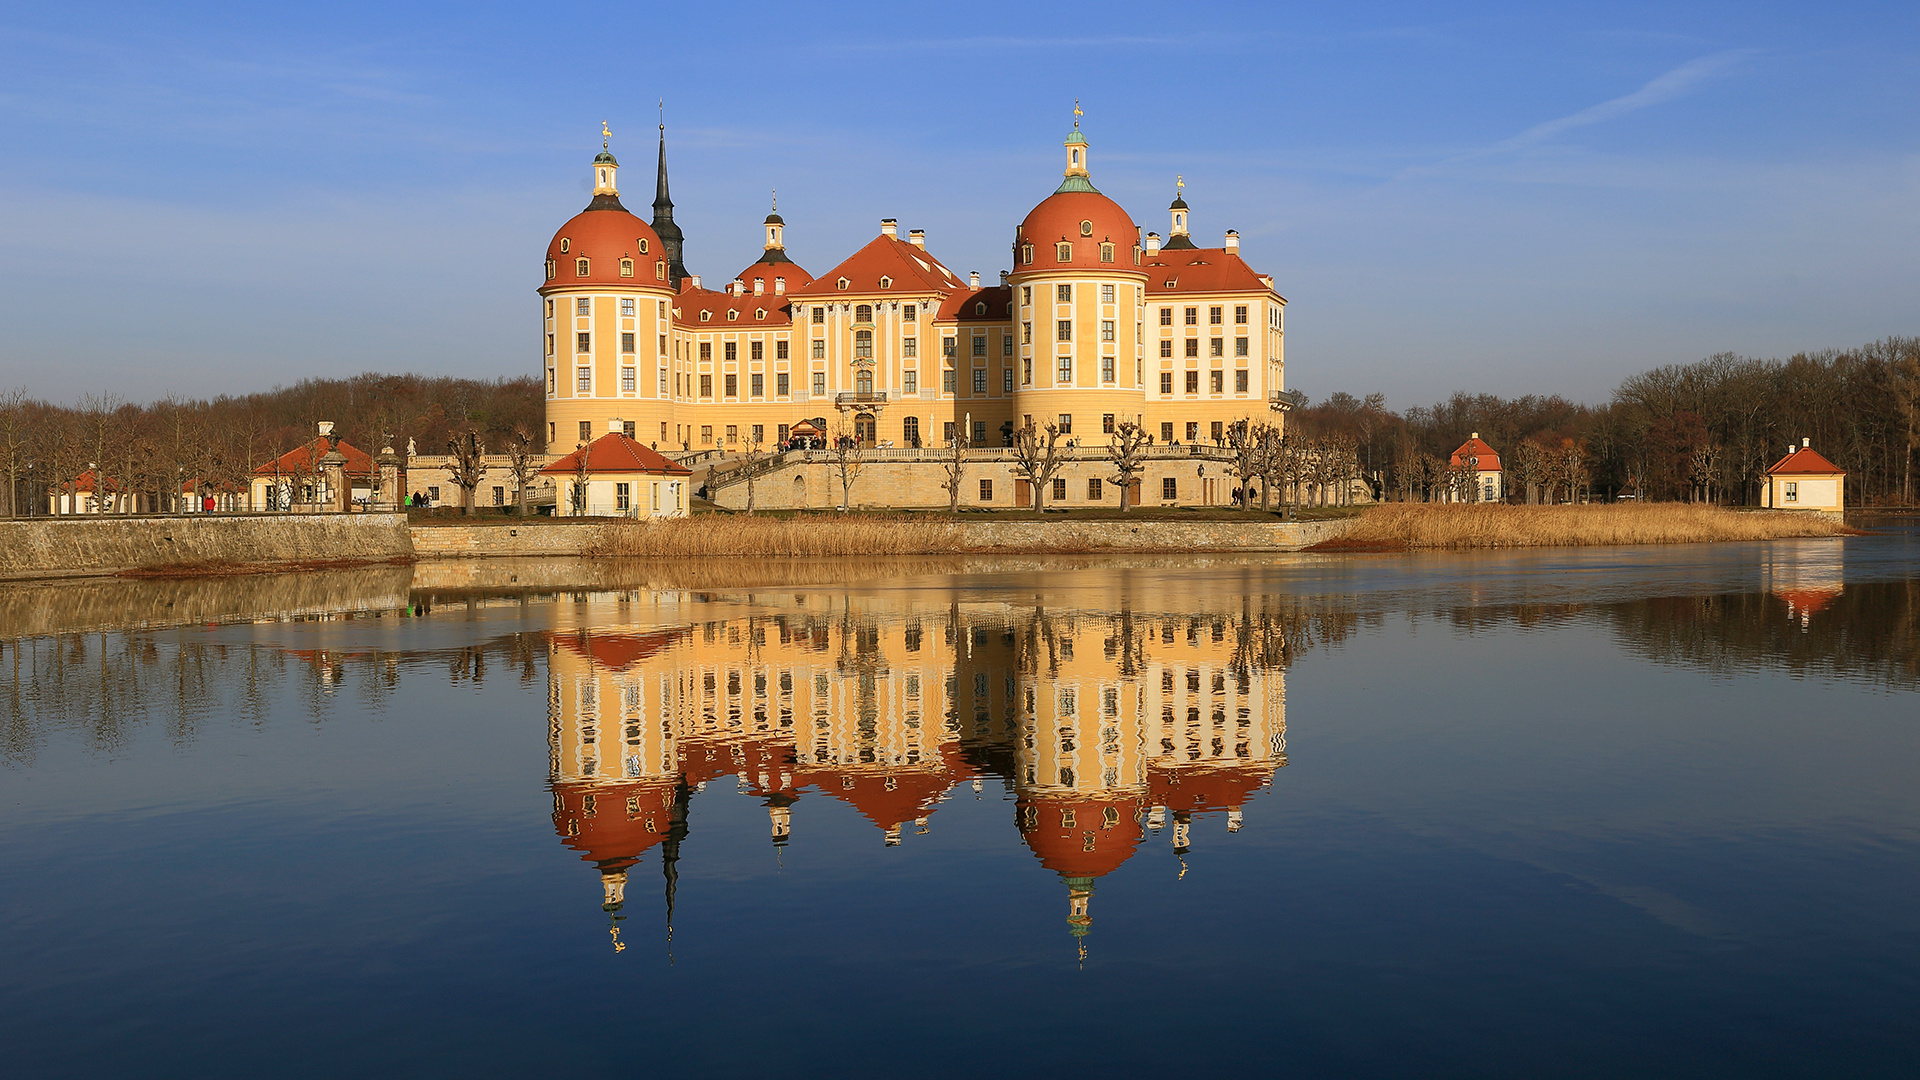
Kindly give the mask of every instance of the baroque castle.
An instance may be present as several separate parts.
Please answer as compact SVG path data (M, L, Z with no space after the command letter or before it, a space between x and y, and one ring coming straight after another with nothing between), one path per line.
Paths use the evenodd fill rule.
M606 147L594 160L593 200L555 233L547 249L541 288L548 448L554 453L617 429L666 453L775 448L797 433L851 438L871 447L932 448L963 436L975 447L1001 446L1018 427L1057 424L1064 439L1104 446L1116 423L1137 422L1161 444L1217 443L1236 420L1277 420L1284 407L1284 297L1243 259L1233 230L1218 247L1200 247L1191 237L1184 197L1171 203L1169 236L1143 232L1126 211L1092 184L1088 141L1077 122L1065 141L1065 178L1016 226L1010 249L1013 268L992 285L956 274L928 249L923 233L883 219L879 235L817 277L786 255L782 216L768 215L762 255L714 289L686 270L684 236L672 217L663 125L651 223L626 210L617 183L618 162Z

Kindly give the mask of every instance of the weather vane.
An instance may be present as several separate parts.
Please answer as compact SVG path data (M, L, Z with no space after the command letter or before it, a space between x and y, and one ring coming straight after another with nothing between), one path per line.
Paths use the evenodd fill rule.
M1183 191L1184 187L1184 183L1183 174L1177 174L1176 185L1177 193Z
M609 128L607 122L603 120L603 149L608 149L610 142L610 137L611 133Z
M659 126L661 131L664 132L664 100L662 97L658 102L660 121Z
M1080 106L1079 98L1075 98L1073 113L1075 117L1074 126L1078 130L1079 120L1084 114Z
M777 186L771 190L772 196L772 210L777 213Z

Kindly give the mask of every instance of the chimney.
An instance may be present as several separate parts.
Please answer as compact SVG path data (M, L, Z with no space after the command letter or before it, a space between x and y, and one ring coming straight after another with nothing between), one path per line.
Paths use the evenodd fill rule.
M1810 438L1803 438L1802 443L1802 448L1810 448Z
M618 418L610 418L607 423L607 431L610 433L618 433L623 431L623 421Z
M881 233L886 236L893 237L897 237L897 220L892 218L884 218L881 223Z
M1001 287L1005 287L1010 286L1010 271L1004 270L999 273Z
M764 278L756 277L753 286L753 292L756 296L764 294L765 288L765 283Z
M925 230L917 229L909 231L909 242L917 247L925 249Z
M696 274L688 275L686 280L690 282L693 289L701 289L701 280L700 276Z
M980 288L980 274L976 271L969 272L969 286L976 289Z
M1238 253L1239 249L1239 235L1236 230L1228 229L1225 235L1224 248L1229 253Z
M1149 232L1146 236L1145 252L1150 256L1157 255L1161 248L1161 238L1157 233Z
M783 276L776 276L774 291L776 295L782 295L785 291L785 280Z
M1471 439L1476 440L1480 439L1479 433L1476 431L1471 433Z
M320 421L317 426L319 435L324 436L330 436L335 425L329 421Z

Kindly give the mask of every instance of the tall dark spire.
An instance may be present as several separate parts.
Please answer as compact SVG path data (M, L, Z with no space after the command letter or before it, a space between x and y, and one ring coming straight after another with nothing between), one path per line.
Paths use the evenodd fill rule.
M654 215L651 225L663 244L668 259L670 284L677 291L683 279L688 276L683 257L683 233L673 219L673 205L670 198L664 134L664 122L660 126L660 134L656 194L653 204Z

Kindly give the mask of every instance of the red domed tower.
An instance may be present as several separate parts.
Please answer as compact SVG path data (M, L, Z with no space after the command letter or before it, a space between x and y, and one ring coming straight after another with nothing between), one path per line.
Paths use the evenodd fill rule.
M610 421L633 424L632 436L650 445L658 443L671 418L671 399L665 388L671 335L672 258L653 227L622 206L616 183L618 163L608 148L610 134L603 125L603 150L593 161L595 191L589 205L554 233L547 250L541 289L548 452L561 454L608 431Z
M1146 284L1139 229L1123 208L1092 185L1088 167L1089 143L1079 128L1077 103L1075 125L1064 144L1067 154L1064 178L1054 193L1034 207L1015 232L1011 283L1020 343L1020 377L1014 403L1015 425L1059 423L1071 438L1103 444L1103 418L1138 421L1144 407L1142 338Z

